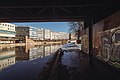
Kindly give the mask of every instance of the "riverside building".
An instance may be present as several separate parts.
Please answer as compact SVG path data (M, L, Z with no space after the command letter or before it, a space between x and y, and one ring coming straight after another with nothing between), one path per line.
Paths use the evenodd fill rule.
M16 27L16 37L19 41L23 41L24 43L26 35L28 38L36 41L37 40L65 40L69 39L69 34L64 32L55 32L48 29L41 28L37 28L28 26L20 26Z
M19 26L17 27L16 28L16 38L20 41L24 42L25 40L25 38L26 36L31 39L36 40L37 40L38 36L38 28L33 27L29 26Z
M14 43L16 33L15 29L15 25L10 23L0 23L0 41L1 45L3 43Z
M51 31L48 29L44 29L44 40L50 40L51 38Z
M44 29L43 28L39 28L38 30L37 28L37 40L44 40L44 35L43 32L44 34Z

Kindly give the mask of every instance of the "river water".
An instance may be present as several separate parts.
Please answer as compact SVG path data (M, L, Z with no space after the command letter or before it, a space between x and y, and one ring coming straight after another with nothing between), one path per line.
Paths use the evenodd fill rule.
M14 69L20 67L23 69L25 66L22 65L25 65L30 67L33 66L28 63L32 62L30 63L34 64L38 62L41 63L42 61L42 63L46 61L44 60L47 60L49 56L51 56L56 50L62 46L63 45L42 45L38 46L24 46L8 47L4 48L0 47L0 75L4 73L3 72L5 73L5 71L9 71L11 68Z

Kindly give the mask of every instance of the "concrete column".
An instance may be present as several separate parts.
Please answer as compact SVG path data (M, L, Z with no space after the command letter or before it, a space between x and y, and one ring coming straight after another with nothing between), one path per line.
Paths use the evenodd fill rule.
M92 26L90 26L89 29L89 60L90 64L93 64L93 49L92 46L93 48L92 37ZM91 21L91 22L93 26L93 18Z
M28 36L25 36L25 44L27 45L28 40Z

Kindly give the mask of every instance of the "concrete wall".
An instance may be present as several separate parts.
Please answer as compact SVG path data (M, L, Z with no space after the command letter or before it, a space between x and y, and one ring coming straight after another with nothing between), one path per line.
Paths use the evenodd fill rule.
M93 30L93 55L104 62L105 62L117 68L120 68L120 11L117 12L110 16L104 19L97 23L92 26Z

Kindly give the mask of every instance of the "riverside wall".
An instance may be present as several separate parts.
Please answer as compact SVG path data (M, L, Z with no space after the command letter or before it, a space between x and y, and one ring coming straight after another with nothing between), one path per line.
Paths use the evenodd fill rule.
M62 41L59 41L55 42L40 42L28 43L17 43L5 44L0 44L0 47L6 47L19 46L30 46L39 45L43 45L56 44L63 44L63 42ZM64 43L65 43L65 42L64 41Z

